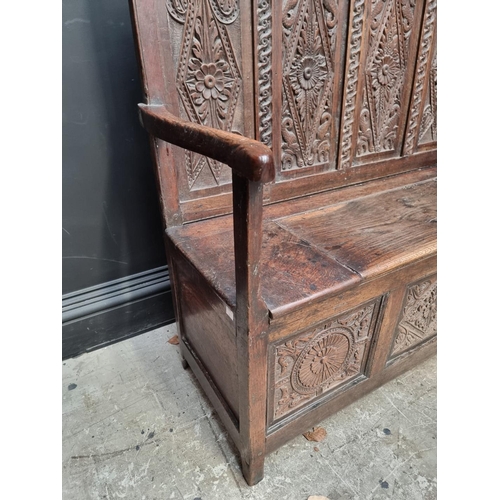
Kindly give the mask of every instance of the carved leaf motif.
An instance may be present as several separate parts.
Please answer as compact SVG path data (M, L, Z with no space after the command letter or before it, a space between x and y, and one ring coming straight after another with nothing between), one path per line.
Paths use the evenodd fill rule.
M270 147L272 143L272 106L271 83L272 69L271 64L272 32L271 28L272 20L270 0L258 0L257 8L258 22L257 27L258 43L257 47L258 61L258 84L259 92L258 96L259 110L259 135L260 141Z
M336 0L287 0L283 12L283 45L284 49L283 72L284 91L283 96L282 145L282 170L296 168L329 162L331 126L332 125L331 92L334 77L332 56L336 38L338 5Z
M287 1L283 10L283 21L282 21L284 28L291 28L295 24L297 12L296 13L295 8L299 0L287 0Z
M401 5L401 12L402 24L404 32L404 38L409 38L413 24L415 4L416 4L416 0L402 0Z
M426 339L435 335L437 331L437 284L431 280L418 284L414 285L408 288L406 296L401 320L397 329L397 336L392 351L392 355L400 353L412 347Z
M181 23L185 23L185 18L188 6L188 0L166 0L166 7L170 15L177 21Z
M367 337L369 332L369 327L371 319L373 314L374 306L372 303L371 305L356 311L350 314L347 314L341 317L337 320L340 325L351 328L352 330L356 332L356 339L362 339Z
M358 157L371 153L394 150L397 136L401 109L401 96L408 63L409 38L413 22L415 2L408 0L373 0L370 21L370 39L362 95L362 104L358 134L357 153Z
M413 92L408 123L403 152L404 155L409 155L413 153L417 144L437 140L436 120L437 116L437 80L436 57L435 51L430 70L430 81L428 82L426 95L424 95L424 90L426 81L429 77L428 65L432 50L433 40L435 35L436 19L436 9L437 5L436 0L427 0L415 76ZM418 129L419 120L422 104L424 104L422 118L420 124L420 132Z
M327 27L328 27L330 36L334 35L332 31L336 28L338 21L337 15L338 9L338 0L323 0L323 4L325 8L325 19Z

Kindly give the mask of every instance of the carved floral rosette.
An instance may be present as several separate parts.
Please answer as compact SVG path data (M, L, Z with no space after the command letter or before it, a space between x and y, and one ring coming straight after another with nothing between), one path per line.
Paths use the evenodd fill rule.
M396 330L394 343L391 354L391 358L409 350L426 340L436 335L437 331L437 288L436 277L425 280L419 283L408 286L402 311L400 320Z
M436 40L437 0L427 0L425 10L416 68L410 109L403 153L405 155L409 155L415 152L420 144L437 141L437 67Z
M372 302L335 318L274 347L274 420L279 419L299 407L361 374L365 363L372 334L372 321L376 307L376 302Z
M404 89L408 85L412 67L410 57L410 48L416 22L415 12L416 0L355 0L352 4L351 20L348 37L344 99L339 156L339 168L344 169L370 161L369 155L385 153L394 155L398 153L402 125L405 119L405 104L403 100Z
M242 76L234 49L227 27L235 21L239 14L239 4L237 0L166 0L167 11L173 19L184 25L176 80L176 84L180 97L190 121L226 131L232 131L233 122L242 87ZM220 185L222 169L228 169L220 162L186 151L186 171L189 190L210 186L196 184L201 172L208 168L211 173L213 186Z
M372 9L370 15L369 46L362 98L362 103L357 144L357 157L376 152L389 151L394 150L399 124L402 105L401 96L409 63L408 58L410 36L414 18L415 2L410 0L372 1Z
M338 27L338 0L288 0L283 6L283 89L281 135L282 167L283 171L329 163L332 159L332 123L333 117L332 98L334 79L334 56Z

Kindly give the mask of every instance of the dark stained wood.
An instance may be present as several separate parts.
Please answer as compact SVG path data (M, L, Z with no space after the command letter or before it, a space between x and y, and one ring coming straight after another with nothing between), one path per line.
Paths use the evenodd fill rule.
M421 349L415 352L413 356L408 358L405 363L395 363L376 376L362 380L362 381L348 388L337 397L325 403L314 408L305 408L300 415L276 428L266 437L266 454L270 454L289 441L317 424L323 420L367 394L424 361L436 353L437 344L433 340L424 345Z
M186 345L181 340L180 344L182 349L184 359L193 371L204 391L217 412L235 445L241 449L241 440L238 422L234 419L234 415L228 405L215 383L211 378L204 365L203 361Z
M180 317L183 325L181 338L198 356L203 358L205 368L218 388L237 419L239 410L239 398L238 379L234 377L227 377L227 373L237 373L237 352L236 339L233 331L234 321L226 312L226 306L190 264L178 258L178 278L182 285L180 299Z
M268 325L268 310L261 297L262 201L263 185L243 178L234 171L233 176L234 249L236 288L236 330L238 357L238 376L240 404L239 409L240 434L242 442L240 449L243 473L248 483L252 485L260 481L264 475L265 438L266 392L266 352L267 342L265 336ZM261 425L254 424L261 421Z
M405 288L397 326L394 330L393 339L388 358L390 363L396 358L406 355L428 339L436 336L437 332L437 275L422 278L417 283L409 283Z
M427 0L424 19L422 24L418 58L412 92L412 98L410 106L405 135L404 154L408 155L418 151L435 149L437 144L437 34L436 0Z
M436 216L433 201L435 197L435 180L431 179L331 205L313 203L297 205L304 211L264 223L262 250L262 297L274 318L283 309L289 312L294 308L352 286L366 278L382 274L435 253L436 249ZM230 306L235 306L236 293L232 239L232 218L226 217L170 229L167 233L174 243L201 271ZM278 210L270 208L270 212L279 214ZM321 206L316 210L310 210L315 206Z
M269 345L269 398L268 427L270 432L274 428L295 417L304 407L323 404L348 388L366 378L367 362L372 351L373 337L378 334L378 319L383 297L376 297L367 302L359 304L337 316L331 316L320 323L310 324L303 330ZM325 359L320 353L325 353L328 365L324 366Z
M141 121L150 135L166 230L165 238L173 286L183 365L190 365L239 450L243 475L250 486L263 479L265 455L335 412L433 354L436 348L436 185L437 137L436 0L356 0L346 1L292 0L285 2L221 0L130 0L146 104L140 104Z
M261 276L262 280L261 289L265 304L271 311L288 304L298 305L354 284L360 281L360 277L345 267L314 249L307 241L299 239L270 220L264 224L263 233ZM236 304L236 288L232 239L232 226L230 218L227 226L211 233L212 225L199 238L184 234L183 228L174 228L168 232L174 243L187 258L192 261L221 296L233 308Z
M351 64L358 51L361 63L357 75L348 71L346 77L345 100L347 100L350 86L357 83L357 91L353 99L353 106L349 107L344 103L344 126L340 141L341 169L373 162L402 155L402 146L414 69L414 64L419 38L424 1L412 2L373 0L365 3L361 13L357 11L361 2L351 2L352 12L351 38L347 51L347 59ZM356 34L362 38L359 48L356 39ZM352 126L345 125L351 122Z
M283 314L272 317L269 333L269 340L274 341L288 336L310 325L337 315L356 306L356 304L363 303L373 298L387 293L421 277L435 272L437 264L435 255L429 257L372 280L362 280L354 287L331 297L327 296L298 308L283 312Z
M346 29L349 10L349 2L324 2L322 9L317 9L313 1L301 2L283 2L277 6L273 20L280 31L273 39L273 55L279 62L279 73L274 77L280 86L273 102L275 113L279 117L274 127L276 131L274 148L281 167L278 171L279 180L295 179L337 169L337 149L342 101L343 71L346 49ZM313 57L316 63L312 64Z
M158 138L202 155L210 156L214 160L227 164L239 174L250 181L267 183L274 180L275 173L271 150L260 142L239 136L235 134L200 125L175 117L163 106L139 104L141 121L143 125L150 134Z
M291 215L278 220L278 224L338 262L351 269L365 278L385 272L436 252L436 207L432 205L436 195L436 182L431 180L424 182L326 207L300 214Z
M345 170L328 172L265 185L264 192L264 205L300 198L305 196L367 182L371 180L385 179L399 173L411 172L420 169L435 166L436 162L436 149L427 152L417 153L409 157L398 158L372 163L368 165ZM217 195L209 196L202 201L198 200L181 202L183 217L186 222L190 222L225 214L231 213L232 209L230 192Z
M368 182L359 183L332 190L302 196L293 200L293 212L298 213L303 212L315 206L325 206L358 198L383 191L421 182L427 180L435 178L438 170L434 167L418 169L398 175L387 175L382 178ZM286 202L282 202L265 206L264 211L264 219L275 219L284 217L290 214L290 203Z
M289 48L292 65L283 78L281 37L285 28L294 31L293 40L303 39L303 15L311 16L312 0L296 3L292 13L283 13L279 4L261 0L250 2L230 2L231 16L215 10L216 0L212 0L210 9L201 6L211 1L181 3L168 0L167 5L159 0L130 1L147 104L163 105L174 115L187 120L254 138L273 148L275 157L277 182L266 187L264 193L265 203L271 203L431 165L436 163L436 141L423 138L410 154L401 151L401 135L405 129L404 117L407 107L409 116L429 116L428 105L415 108L408 101L413 81L417 103L430 101L430 84L426 86L423 99L418 97L421 92L420 73L435 75L435 48L429 65L429 56L425 49L429 31L435 32L435 1L418 1L409 18L405 8L399 9L397 18L405 40L408 35L401 27L408 24L410 36L401 75L391 72L394 77L403 78L404 86L392 87L391 103L397 106L398 99L405 102L404 108L397 112L398 147L355 158L356 168L347 168L342 156L347 144L352 146L348 164L351 165L357 142L359 124L358 115L362 114L362 91L366 74L378 75L378 69L369 60L366 36L358 37L368 25L371 9L366 1L340 3L335 12L334 2L325 4L325 12L313 15L315 22L325 23L316 57L333 62L335 83L331 87L329 100L342 103L341 121L336 127L339 113L337 105L327 103L325 112L320 116L317 130L327 130L323 125L331 122L329 163L315 163L312 167L287 169L282 166L285 161L280 151L286 142L282 135L281 102L285 78L288 82L300 66L300 51L293 53L293 43ZM160 174L167 177L163 183L170 196L162 196L167 212L165 216L170 225L231 212L231 170L219 162L209 161L194 153L188 154L176 147L170 150L169 167L165 168L167 158L158 159ZM203 84L198 69L201 64L205 73L212 69L208 61L211 57L224 68L221 83L236 89L226 100L223 94L217 93L216 108L206 107L211 98L205 99L196 88ZM193 27L204 16L215 22L217 30L202 35L214 38L213 48L207 49L208 43L200 41L200 36ZM294 134L313 134L317 131L294 123ZM417 55L419 61L417 77L408 61ZM363 39L362 58L357 60L357 39ZM199 41L208 52L192 52ZM243 49L251 40L254 35L254 52ZM295 24L286 28L282 20L294 18ZM327 38L331 42L332 56L325 52ZM256 30L241 29L253 20ZM391 1L386 9L388 13L395 11ZM297 109L294 115L300 122L301 111ZM216 110L218 105L222 114L218 122ZM400 96L396 90L404 88L405 96ZM383 23L390 23L391 16L386 15ZM154 148L163 149L154 139ZM370 66L360 70L360 62ZM378 0L375 10L385 2ZM433 113L438 108L433 98ZM335 108L332 119L327 116Z

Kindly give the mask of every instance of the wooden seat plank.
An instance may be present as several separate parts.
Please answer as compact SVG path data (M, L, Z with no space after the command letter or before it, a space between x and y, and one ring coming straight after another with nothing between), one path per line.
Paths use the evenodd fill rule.
M436 252L436 179L422 181L326 206L313 206L315 199L311 197L310 203L301 205L302 212L264 221L261 270L262 276L262 298L272 314L285 307L292 309L328 294L334 294L361 281L384 273ZM167 233L179 250L191 261L229 306L235 307L236 297L234 266L234 249L232 217L228 216L172 228ZM293 202L286 202L273 211L279 213L294 209Z
M324 253L365 278L384 273L429 255L436 251L436 228L437 224L436 202L436 180L430 180L401 188L344 202L305 213L287 216L279 220L279 224L300 238L304 239Z

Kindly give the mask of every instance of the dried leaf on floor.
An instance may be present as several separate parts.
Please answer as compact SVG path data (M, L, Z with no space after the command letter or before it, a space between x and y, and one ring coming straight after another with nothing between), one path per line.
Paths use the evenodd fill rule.
M313 449L315 452L319 452L320 451L318 447L314 447Z
M168 344L169 343L173 345L177 345L179 344L179 340L177 335L174 336L168 340Z
M320 496L316 495L312 496L309 496L307 500L329 500L328 497L319 495Z
M327 433L325 429L321 427L316 427L312 429L312 431L305 432L303 435L307 440L312 441L319 442L325 439L327 435Z

